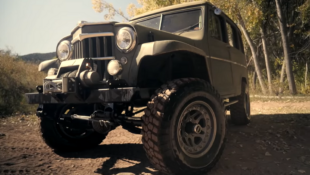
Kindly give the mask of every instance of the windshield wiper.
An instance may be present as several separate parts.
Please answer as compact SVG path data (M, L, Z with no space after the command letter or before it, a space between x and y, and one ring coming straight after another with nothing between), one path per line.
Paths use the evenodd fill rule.
M198 23L200 22L196 23L190 26L177 31L174 33L181 32L177 35L180 35L185 32L190 30L194 27L200 24Z

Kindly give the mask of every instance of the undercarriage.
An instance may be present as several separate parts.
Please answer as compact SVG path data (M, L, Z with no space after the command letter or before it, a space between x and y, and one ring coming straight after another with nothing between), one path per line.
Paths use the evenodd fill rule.
M36 113L38 117L55 117L53 118L60 121L63 123L70 123L74 125L74 123L84 123L83 127L84 126L90 127L100 134L106 134L110 131L118 126L122 125L124 129L126 129L131 132L136 133L140 131L137 127L141 126L142 122L142 112L144 112L145 107L135 108L129 103L108 103L104 104L97 103L93 104L49 104L39 105ZM64 110L66 112L60 112ZM52 115L56 113L56 116ZM81 128L81 125L77 126Z

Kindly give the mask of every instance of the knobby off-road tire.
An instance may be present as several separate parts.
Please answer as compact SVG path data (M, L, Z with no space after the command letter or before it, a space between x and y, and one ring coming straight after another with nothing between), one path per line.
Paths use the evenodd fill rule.
M245 125L249 123L250 121L250 105L249 92L248 85L244 82L242 82L241 93L242 94L232 100L238 100L238 103L234 104L230 106L231 122L236 125Z
M56 151L68 151L79 150L95 146L99 144L105 139L106 135L98 133L91 128L83 129L77 128L79 127L74 128L66 127L66 125L62 124L59 119L61 115L65 113L65 112L72 107L69 105L65 105L67 106L62 106L57 109L54 113L44 117L40 117L39 130L40 134L44 141L48 146Z
M172 81L158 89L152 97L146 108L142 126L142 136L143 146L150 161L157 169L166 174L186 174L188 175L205 173L212 169L221 156L224 147L226 128L226 119L223 104L217 91L208 83L199 79L188 78L184 79L179 79Z

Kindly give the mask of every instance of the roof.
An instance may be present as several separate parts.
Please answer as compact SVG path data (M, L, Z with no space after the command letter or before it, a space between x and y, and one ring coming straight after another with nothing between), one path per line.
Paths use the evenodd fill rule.
M173 5L165 7L159 9L144 13L140 15L138 15L134 17L129 21L131 21L144 17L155 14L160 13L165 11L176 10L174 9L179 9L187 7L203 5L207 4L211 4L205 1L196 1L194 2L183 3L181 4Z

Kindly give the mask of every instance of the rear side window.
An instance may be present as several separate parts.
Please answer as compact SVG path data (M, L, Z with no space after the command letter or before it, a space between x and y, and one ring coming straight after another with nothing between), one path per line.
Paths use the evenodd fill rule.
M239 36L235 28L236 27L233 27L230 23L226 22L227 36L227 41L229 45L238 49L240 48L239 43Z
M219 39L217 40L222 40L221 33L221 28L220 19L212 13L209 14L208 27L208 31L211 37L212 36L214 38Z
M240 47L240 49L238 50L241 50L244 54L244 50L243 43L240 33L238 36Z
M231 46L235 47L234 40L234 34L232 26L228 23L226 23L227 32L228 42Z

